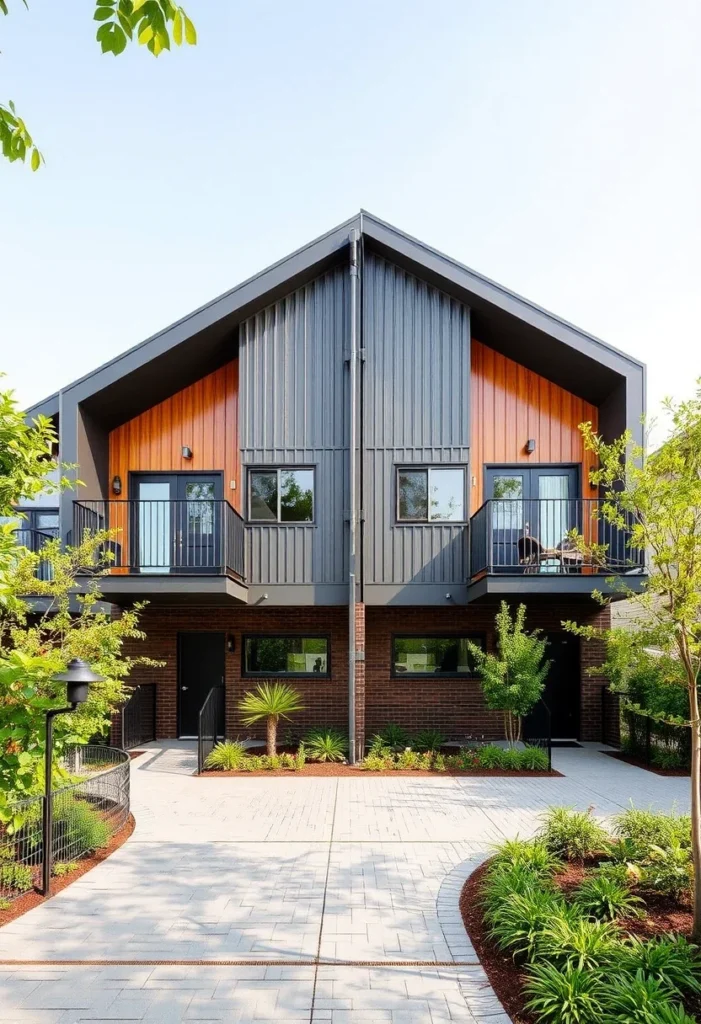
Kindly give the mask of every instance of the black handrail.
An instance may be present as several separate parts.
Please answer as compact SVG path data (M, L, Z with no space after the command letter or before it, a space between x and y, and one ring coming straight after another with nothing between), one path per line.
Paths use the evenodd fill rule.
M155 684L136 685L121 710L121 749L128 750L156 740L156 722L157 688Z
M96 554L97 559L111 568L152 575L179 574L223 574L245 579L245 527L241 515L225 500L86 500L73 502L73 542L77 544L90 535L103 530L113 531L114 535Z
M602 514L603 499L575 499L553 498L519 499L487 499L470 519L470 573L472 578L485 573L568 575L572 574L619 575L638 573L644 570L644 551L631 546L632 524L622 527L609 523ZM580 546L570 537L573 530L583 539Z
M224 739L225 725L225 686L217 686L210 689L198 716L198 775L203 772L206 759L219 741Z

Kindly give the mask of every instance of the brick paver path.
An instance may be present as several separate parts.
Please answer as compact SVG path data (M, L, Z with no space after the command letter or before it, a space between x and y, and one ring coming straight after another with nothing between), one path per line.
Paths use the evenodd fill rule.
M137 1021L145 1024L195 1022L329 1024L445 1024L456 1021L502 1024L508 1020L487 984L463 928L456 905L461 886L495 840L508 835L532 833L539 813L550 804L569 804L607 816L630 804L687 810L688 780L657 777L598 753L598 745L554 751L555 766L566 775L561 779L377 778L193 778L195 755L190 744L153 745L132 764L133 809L138 823L133 837L115 855L47 903L0 930L0 1021L8 1024Z

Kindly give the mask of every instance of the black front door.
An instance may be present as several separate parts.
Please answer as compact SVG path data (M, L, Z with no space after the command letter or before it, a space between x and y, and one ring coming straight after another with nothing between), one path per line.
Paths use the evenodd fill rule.
M560 572L561 565L557 557L547 558L548 553L554 554L570 530L581 527L578 494L578 472L576 467L560 466L525 467L519 466L501 466L485 469L486 498L491 499L492 570L498 573L524 572L524 563L531 570L539 572Z
M580 726L580 676L579 637L560 632L546 633L547 642L546 657L552 661L546 681L543 700L550 713L551 738L556 739L578 739ZM535 736L536 725L542 730L545 726L545 720L541 721L542 709L537 706L526 721L524 732L526 736Z
M216 632L184 632L178 634L178 738L196 737L198 733L198 722L200 710L212 688L224 685L225 661L225 634ZM221 722L218 731L220 735L224 736L224 722Z
M184 573L203 574L219 572L221 559L222 483L221 474L188 473L180 474L133 474L131 490L134 500L132 504L132 534L134 541L133 567L140 573Z

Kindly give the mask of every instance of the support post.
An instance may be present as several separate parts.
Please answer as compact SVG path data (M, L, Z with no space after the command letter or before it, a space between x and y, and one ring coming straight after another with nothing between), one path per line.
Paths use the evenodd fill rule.
M356 689L356 626L355 619L356 583L357 488L357 375L359 319L358 314L359 268L359 232L354 228L350 234L350 349L349 372L349 577L348 654L348 698L349 760L351 764L356 763L356 717L355 713Z
M50 894L50 887L53 847L52 767L53 741L53 721L56 716L74 711L75 704L67 707L49 710L46 715L45 756L45 773L42 842L42 894L47 898Z

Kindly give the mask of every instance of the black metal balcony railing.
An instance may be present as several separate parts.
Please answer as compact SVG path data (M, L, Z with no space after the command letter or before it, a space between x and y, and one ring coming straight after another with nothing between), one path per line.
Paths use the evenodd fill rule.
M50 528L41 530L27 526L22 526L13 531L18 546L23 547L36 554L41 555L42 550L48 542L54 540L58 535L58 528ZM46 582L53 578L53 568L49 561L41 557L36 568L35 575L38 580Z
M641 572L644 568L644 551L631 547L631 530L613 525L602 518L601 499L491 499L485 502L470 519L470 570L472 578L482 574L584 574L617 575ZM582 540L578 543L571 537L574 530Z
M87 536L103 530L115 531L114 538L105 544L102 555L111 568L131 573L158 575L177 574L222 574L244 578L244 522L240 516L226 500L86 500L73 502L73 544L79 543Z

